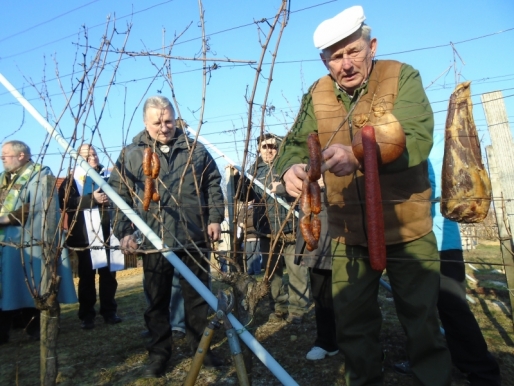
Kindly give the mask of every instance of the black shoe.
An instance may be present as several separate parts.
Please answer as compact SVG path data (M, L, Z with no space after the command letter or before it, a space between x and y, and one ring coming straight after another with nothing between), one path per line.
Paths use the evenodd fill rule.
M181 340L181 339L185 338L186 335L185 332L178 330L172 330L172 339L175 341Z
M151 336L151 334L149 330L144 330L140 332L140 337L144 338L147 339L145 338L150 338Z
M113 314L113 315L105 317L104 318L106 324L117 324L123 321L122 320L122 319L115 314Z
M400 362L393 365L395 371L398 373L405 375L411 375L412 373L410 366L410 362L408 361L403 361L405 362Z
M94 320L84 319L86 320L82 320L81 324L81 328L85 330L91 330L95 328Z
M9 341L9 335L5 333L1 333L0 331L0 345L5 344L7 344Z
M163 376L166 370L167 360L162 357L155 356L157 357L150 357L148 363L143 371L143 378L158 378Z
M33 341L40 341L40 331L38 330L29 332L27 330L27 335L28 335L30 340Z
M215 368L220 367L224 365L223 360L215 355L209 350L206 354L203 361L203 366L206 368Z

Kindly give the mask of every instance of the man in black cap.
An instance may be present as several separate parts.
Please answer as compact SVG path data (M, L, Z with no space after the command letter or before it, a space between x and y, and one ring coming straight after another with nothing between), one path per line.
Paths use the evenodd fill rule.
M303 99L299 114L280 152L277 167L289 194L296 197L300 194L303 181L306 177L305 167L309 157L306 140L309 133L317 131L322 146L324 163L322 169L327 194L329 231L332 239L332 284L338 346L345 356L346 381L348 386L381 384L383 355L379 340L382 318L377 298L381 271L372 270L369 260L367 227L365 221L366 206L362 166L353 154L351 143L357 128L352 118L358 115L370 117L374 109L380 108L393 115L400 124L406 136L406 148L397 160L380 168L379 175L383 206L387 260L387 273L392 285L398 317L408 336L408 354L411 361L413 374L418 384L449 385L451 381L451 366L450 357L438 324L436 307L439 284L439 259L430 211L430 185L428 177L427 160L432 144L433 114L418 72L409 65L394 61L375 61L374 57L377 47L377 38L372 38L361 6L354 6L320 24L314 34L314 42L329 73L315 82Z
M294 264L295 246L296 239L295 235L296 219L292 214L286 222L288 210L275 199L249 180L245 180L245 186L240 197L247 198L247 189L251 190L248 196L249 201L253 200L253 225L259 238L264 267L271 258L269 274L274 271L270 284L272 312L269 317L269 322L280 322L284 320L291 324L301 324L305 313L307 312L310 294L308 272L306 267ZM258 152L259 156L254 164L249 168L249 172L264 186L277 195L284 195L285 191L274 166L281 138L271 133L266 133L257 138ZM289 279L286 285L283 280L283 270L284 262L287 270ZM271 248L274 241L277 241L274 248Z

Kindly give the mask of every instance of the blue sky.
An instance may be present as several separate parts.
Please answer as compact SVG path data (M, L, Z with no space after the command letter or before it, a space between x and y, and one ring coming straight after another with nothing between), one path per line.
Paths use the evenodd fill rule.
M471 80L475 120L484 146L490 143L480 97L481 93L502 90L512 128L514 119L514 54L511 47L514 40L514 2L507 0L466 0L420 2L393 0L387 1L359 1L292 0L289 21L281 40L268 102L274 108L264 122L266 130L284 135L293 122L302 95L315 80L326 73L312 42L313 32L320 22L353 5L362 4L373 35L378 38L377 58L396 59L410 64L420 71L435 114L436 130L443 131L449 97L455 86L454 58L460 81ZM200 56L201 48L198 3L194 1L139 0L127 1L98 0L65 2L52 0L44 2L32 0L20 1L4 0L0 20L0 72L53 124L59 118L59 128L65 137L71 136L74 122L68 110L62 113L73 82L78 76L78 62L85 52L88 62L95 52L94 48L85 49L85 38L79 32L84 25L87 29L89 47L98 47L108 15L116 21L116 33L112 40L112 47L121 48L128 22L132 24L126 51L156 50L172 41L174 35L182 33L171 54L184 57ZM118 156L125 137L129 140L142 128L141 100L158 93L171 97L170 90L162 76L154 77L164 60L157 58L136 57L123 59L112 83L113 68L118 56L110 52L95 92L95 114L81 117L79 135L96 145L104 163ZM201 134L236 162L242 158L244 128L247 122L248 108L245 97L253 85L255 72L250 65L219 62L210 75L206 93L205 110ZM278 0L243 1L205 0L203 4L210 50L207 57L257 61L261 52L255 20L273 17L279 5ZM4 88L0 85L0 114L2 125L0 140L19 139L29 143L34 154L42 153L46 132L23 109ZM197 129L202 95L202 62L173 60L171 66L180 113L193 129ZM62 149L52 140L42 161L51 167L54 173L63 175L68 163L61 166ZM262 103L267 81L261 78L255 102ZM91 133L103 105L107 89L109 91L97 132ZM259 109L255 112L253 138L258 134L260 119ZM38 93L49 95L52 103L43 103ZM263 75L267 76L270 66L264 65ZM263 30L267 33L267 24L259 23ZM78 104L76 96L70 105ZM272 59L268 53L265 63ZM454 54L451 41L458 55Z

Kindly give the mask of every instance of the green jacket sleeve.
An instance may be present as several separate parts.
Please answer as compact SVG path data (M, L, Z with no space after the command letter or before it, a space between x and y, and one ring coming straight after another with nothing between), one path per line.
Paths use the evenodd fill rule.
M401 124L406 136L406 149L400 158L390 164L386 165L381 168L381 172L389 173L407 169L427 160L433 143L433 137L434 123L433 112L423 87L421 77L418 71L409 65L403 64L400 73L398 94L392 112Z
M280 147L278 157L275 166L277 172L281 177L293 164L307 163L309 156L307 145L307 135L318 130L313 108L310 91L303 96L300 110L294 123L291 129L284 140L282 146Z

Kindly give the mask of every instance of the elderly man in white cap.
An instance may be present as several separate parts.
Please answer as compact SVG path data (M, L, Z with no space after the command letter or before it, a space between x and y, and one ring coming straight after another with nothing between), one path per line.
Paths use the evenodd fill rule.
M371 269L368 248L368 231L365 219L365 190L361 165L352 152L351 141L358 128L352 118L361 115L370 116L374 108L380 107L393 114L406 135L406 146L400 158L378 169L383 205L388 276L392 285L397 313L408 339L407 349L416 383L428 385L449 385L451 381L451 366L450 357L438 325L436 309L440 264L430 211L430 183L428 178L427 159L432 145L433 125L433 113L423 88L419 73L409 65L394 61L374 61L378 39L370 37L371 28L364 24L365 17L362 7L356 5L321 23L314 33L314 44L321 52L320 56L329 73L314 83L304 97L299 114L280 152L277 167L289 195L298 196L301 192L302 181L306 178L305 166L309 159L306 139L309 133L318 132L322 147L324 163L322 167L328 202L328 218L333 254L332 285L338 344L345 356L346 381L349 386L382 384L382 351L379 340L382 317L377 299L381 271Z

